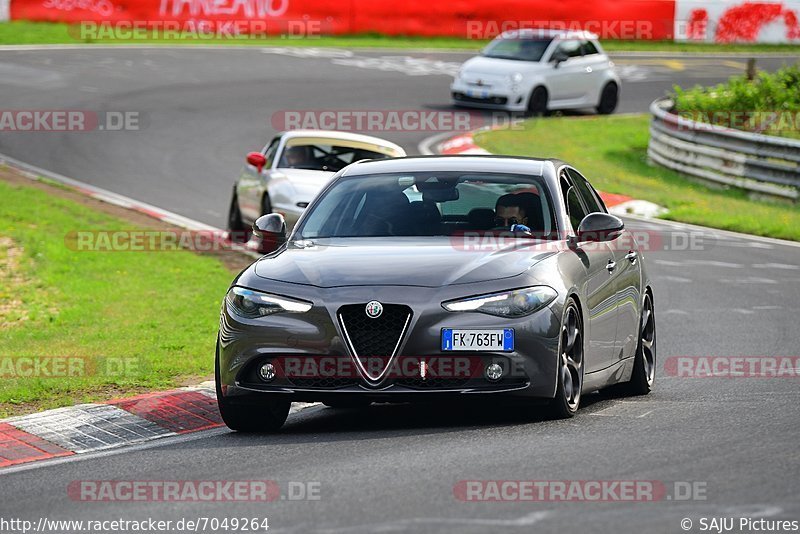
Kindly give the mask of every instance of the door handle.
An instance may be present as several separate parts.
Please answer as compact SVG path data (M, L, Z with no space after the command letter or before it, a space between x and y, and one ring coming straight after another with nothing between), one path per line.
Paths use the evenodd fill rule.
M606 268L609 272L610 273L614 271L616 267L616 262L609 260L608 264L607 264Z
M635 264L638 255L636 251L630 251L625 255L625 259L629 260L632 264Z

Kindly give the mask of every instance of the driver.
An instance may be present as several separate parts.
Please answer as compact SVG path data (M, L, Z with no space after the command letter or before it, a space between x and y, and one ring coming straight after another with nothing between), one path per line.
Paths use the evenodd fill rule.
M284 154L284 159L287 167L295 168L307 165L307 155L305 147L301 146L288 147Z
M520 231L531 232L528 226L528 214L526 211L525 202L521 195L511 194L507 194L498 198L495 209L495 220L494 224L496 229L507 229L513 231Z

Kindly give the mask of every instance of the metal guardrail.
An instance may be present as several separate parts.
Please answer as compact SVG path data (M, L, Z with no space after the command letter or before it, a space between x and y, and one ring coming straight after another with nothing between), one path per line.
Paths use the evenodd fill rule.
M729 186L733 186L755 193L795 200L800 199L800 140L757 134L691 120L669 112L673 105L672 99L662 98L653 102L650 107L653 118L651 123L648 156L652 162L690 176Z

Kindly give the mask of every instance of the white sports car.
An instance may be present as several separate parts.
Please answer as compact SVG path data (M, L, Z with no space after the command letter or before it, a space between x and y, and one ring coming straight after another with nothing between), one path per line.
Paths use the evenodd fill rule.
M234 186L229 210L227 228L232 239L245 242L248 238L252 223L262 215L272 213L281 213L291 228L305 208L336 172L353 162L368 159L382 159L406 156L405 151L398 145L380 138L365 135L336 131L314 130L294 130L277 134L262 151L248 153L246 162Z
M594 108L601 114L612 113L617 106L621 84L613 65L593 33L581 31L537 30L507 31L492 41L478 56L467 60L459 70L451 86L451 94L455 105L527 112L531 114L540 114L550 110Z

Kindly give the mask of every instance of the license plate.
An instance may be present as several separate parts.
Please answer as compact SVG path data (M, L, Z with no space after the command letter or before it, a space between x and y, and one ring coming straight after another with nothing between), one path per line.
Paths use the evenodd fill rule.
M444 328L442 332L441 346L443 351L514 351L514 329L450 329Z
M488 91L483 91L467 90L466 92L469 97L483 99L487 99L488 97Z

